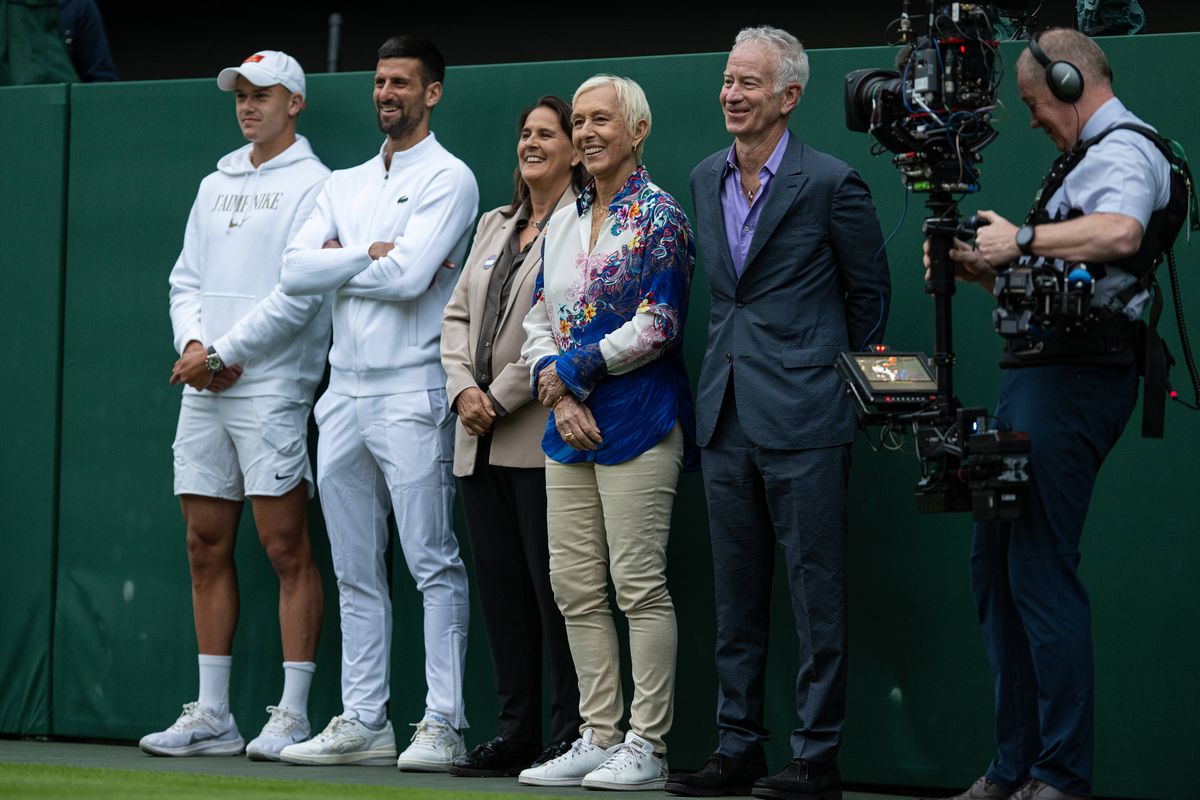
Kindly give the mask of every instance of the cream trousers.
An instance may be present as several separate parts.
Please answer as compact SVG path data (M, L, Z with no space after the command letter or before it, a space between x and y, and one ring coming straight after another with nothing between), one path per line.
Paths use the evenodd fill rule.
M653 745L659 754L666 753L664 738L672 723L677 641L675 613L666 580L666 555L672 509L682 460L682 433L678 424L658 445L628 461L617 465L563 464L547 459L546 475L548 510L550 577L557 603L565 619L569 645L579 678L581 727L593 729L595 743L606 748L624 740L619 726L624 711L619 646L608 599L607 580L610 572L618 606L627 618L634 690L628 727Z

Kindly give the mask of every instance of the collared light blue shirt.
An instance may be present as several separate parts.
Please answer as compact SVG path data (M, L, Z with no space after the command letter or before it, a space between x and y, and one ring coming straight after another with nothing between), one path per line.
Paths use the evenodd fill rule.
M728 247L736 272L740 278L745 266L745 261L765 200L770 184L782 161L791 133L786 129L771 155L759 172L760 188L753 200L749 201L742 190L740 169L737 164L736 145L731 145L727 157L727 165L724 173L720 198Z
M1070 209L1077 208L1086 213L1118 213L1137 219L1144 231L1153 211L1166 207L1170 196L1170 164L1150 139L1134 131L1120 130L1110 134L1090 149L1049 200L1046 211L1053 217L1065 218ZM1129 111L1115 96L1100 107L1082 128L1079 139L1083 141L1095 136L1115 124L1130 123L1153 129ZM1120 270L1109 268L1104 278L1097 280L1093 306L1121 310L1120 301L1115 296L1134 282L1134 277ZM1124 312L1132 319L1139 317L1149 297L1148 292L1141 292L1124 305Z

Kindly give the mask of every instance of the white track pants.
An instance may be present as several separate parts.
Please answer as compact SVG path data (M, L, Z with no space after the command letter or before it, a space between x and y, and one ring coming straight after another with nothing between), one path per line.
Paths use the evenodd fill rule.
M426 711L440 714L456 728L466 728L462 691L469 608L466 573L452 527L453 477L453 421L443 389L358 398L325 392L314 411L320 432L318 443L318 485L338 584L342 635L342 691L344 710L369 720L384 718L389 697L392 612L384 560L389 503L395 514L400 544L410 572L423 596L426 687Z

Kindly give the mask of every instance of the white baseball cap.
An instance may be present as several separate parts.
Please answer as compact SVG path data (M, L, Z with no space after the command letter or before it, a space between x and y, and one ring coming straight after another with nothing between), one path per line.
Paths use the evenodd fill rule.
M236 79L239 74L256 86L267 87L278 84L295 94L306 95L305 75L297 61L289 55L281 51L269 50L262 50L246 58L240 66L223 69L218 75L217 82L220 89L228 92L235 88Z

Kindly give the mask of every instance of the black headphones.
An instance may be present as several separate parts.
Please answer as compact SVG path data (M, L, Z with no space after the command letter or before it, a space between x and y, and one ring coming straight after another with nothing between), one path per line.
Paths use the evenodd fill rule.
M1045 76L1048 87L1053 96L1066 103L1074 104L1079 101L1084 91L1084 78L1081 71L1072 62L1061 60L1051 60L1039 46L1036 35L1029 39L1028 47L1033 56L1045 69Z

